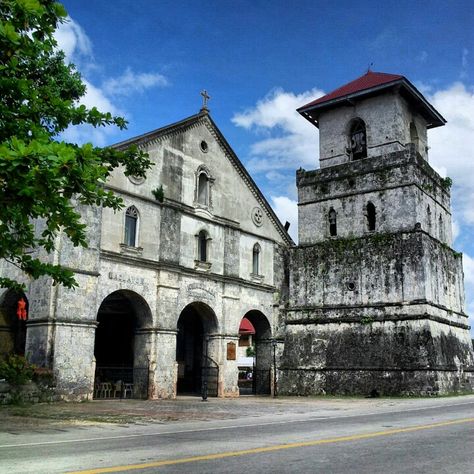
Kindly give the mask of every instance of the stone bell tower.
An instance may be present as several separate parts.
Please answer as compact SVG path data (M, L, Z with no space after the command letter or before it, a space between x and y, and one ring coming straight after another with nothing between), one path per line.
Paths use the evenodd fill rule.
M440 177L428 164L427 129L444 125L446 121L404 76L368 71L365 75L298 109L299 113L317 127L320 133L320 170L297 170L299 210L299 246L291 250L290 271L290 295L286 321L286 338L280 371L279 392L289 394L345 393L352 394L439 394L472 390L474 386L474 357L464 305L462 255L452 250L450 195L451 180Z

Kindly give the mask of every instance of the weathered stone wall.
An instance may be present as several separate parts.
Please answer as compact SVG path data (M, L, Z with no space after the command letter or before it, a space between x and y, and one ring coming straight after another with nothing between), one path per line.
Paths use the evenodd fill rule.
M415 151L411 145L402 151L390 153L376 158L354 161L343 165L311 171L301 170L297 172L297 180L299 207L299 245L310 244L331 238L330 233L328 214L331 207L337 214L337 237L355 237L369 234L367 218L367 202L374 204L376 211L376 223L375 232L396 232L402 230L412 230L419 223L421 228L449 246L452 240L449 185Z
M227 343L237 343L240 321L248 311L258 311L271 327L267 340L281 328L280 306L287 293L283 250L287 243L254 186L207 118L203 118L187 128L140 142L154 163L145 180L124 177L123 170L115 171L108 184L124 201L124 209L116 212L109 209L79 208L88 227L89 248L74 248L62 235L57 252L49 258L75 270L78 287L72 290L54 286L46 279L29 284L27 295L30 301L27 351L32 362L54 370L57 394L68 400L92 398L95 368L94 347L98 311L103 301L117 290L127 295L138 321L134 340L135 396L176 397L177 370L176 351L177 322L183 309L193 303L205 308L210 357L219 365L219 395L237 396L238 362L227 359ZM125 209L133 205L139 210L136 247L124 245ZM204 166L211 176L209 205L204 206L196 202L197 171ZM197 236L202 229L208 233L208 262L199 266ZM259 275L253 275L252 259L253 247L257 242L260 247ZM164 202L157 201L151 192L163 185ZM206 151L200 146L203 139L208 144Z
M374 321L367 318L365 322L314 323L288 326L282 363L280 367L280 393L295 395L327 394L358 394L369 395L375 390L378 394L391 395L433 395L473 391L474 383L474 362L469 342L468 331L441 323L427 320L420 314L420 320L404 320L403 312L394 316L399 321Z
M464 314L464 294L462 282L462 260L460 255L422 231L418 230L412 232L389 234L372 234L362 238L340 239L329 240L310 246L303 246L290 250L290 308L307 306L389 304L426 301L443 307L455 313Z
M320 142L320 163L321 169L350 161L350 158L345 149L349 146L349 131L351 119L360 118L366 123L367 141L367 156L371 157L396 151L402 151L407 143L411 143L410 130L410 123L415 122L418 133L418 151L424 159L427 159L426 145L427 147L426 121L410 107L406 100L396 93L389 92L376 97L366 98L360 102L355 101L353 106L341 106L322 113L319 118Z
M295 248L290 251L290 301L286 316L285 346L280 369L280 392L290 394L333 393L351 393L368 394L373 390L386 394L432 394L465 391L473 389L474 356L470 342L468 321L464 309L464 294L462 286L462 263L460 255L419 229L411 233L375 234L364 238L330 240L310 246Z

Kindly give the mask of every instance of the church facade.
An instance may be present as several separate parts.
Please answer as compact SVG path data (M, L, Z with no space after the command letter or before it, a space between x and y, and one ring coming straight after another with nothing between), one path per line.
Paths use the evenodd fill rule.
M279 393L296 395L326 393L437 394L472 390L474 359L465 309L461 256L452 250L449 182L440 178L427 162L427 128L445 124L443 118L404 77L371 72L298 111L320 129L320 170L297 172L299 211L299 242L296 246L204 107L196 116L115 145L120 148L135 144L147 151L155 164L144 179L128 178L117 169L106 186L124 199L124 211L88 207L80 210L88 226L89 248L77 250L62 235L55 254L47 257L73 270L80 286L74 290L54 286L47 278L32 282L5 265L1 271L26 283L24 295L5 291L0 294L1 352L24 351L31 362L53 370L59 395L68 400L110 395L119 380L127 395L142 398L171 398L181 393L200 393L203 388L212 396L239 396L237 352L240 324L244 317L254 327L255 363L253 370L253 393L268 394L277 385ZM27 304L28 321L18 322L14 311L21 297Z

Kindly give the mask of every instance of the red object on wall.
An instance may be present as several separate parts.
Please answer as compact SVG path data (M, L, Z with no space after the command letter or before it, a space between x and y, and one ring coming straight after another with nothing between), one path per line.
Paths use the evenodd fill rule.
M26 306L26 302L23 297L18 301L17 306L17 316L19 320L27 320L27 313Z
M245 317L241 320L241 321L239 329L239 334L244 335L251 334L255 334L256 332L254 327L250 321Z

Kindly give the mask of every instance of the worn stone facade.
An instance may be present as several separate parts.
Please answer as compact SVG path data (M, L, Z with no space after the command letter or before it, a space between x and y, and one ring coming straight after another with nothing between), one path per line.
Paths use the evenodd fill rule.
M355 93L352 97L344 96L306 108L307 117L320 128L320 169L312 171L298 170L297 175L299 210L299 246L290 250L290 288L287 312L284 351L280 366L279 391L288 394L440 394L469 391L474 387L474 360L467 316L464 311L462 256L450 248L452 244L449 180L443 179L427 164L427 124L443 125L443 119L426 103L422 103L418 92L408 83L395 77L389 86ZM356 137L350 135L353 123L358 127Z
M440 394L473 390L474 358L464 306L462 256L452 249L450 181L442 178L428 164L427 129L445 121L404 77L367 73L361 90L351 86L298 110L320 129L320 170L298 170L299 244L295 245L205 109L187 119L116 145L119 149L134 144L148 152L154 164L144 180L126 176L117 169L106 185L125 201L121 212L91 207L78 208L88 226L89 248L74 248L64 235L58 238L56 253L41 257L74 270L78 286L74 291L53 285L47 278L31 281L4 262L1 271L27 285L23 295L0 290L0 352L6 353L23 344L27 357L36 364L53 370L58 396L71 400L112 395L105 381L121 382L125 395L144 398L171 398L180 393L197 393L207 389L212 396L239 396L236 350L239 340L239 325L244 316L254 325L256 358L253 387L255 393L269 393L276 381L279 394ZM22 296L27 300L26 347L21 335L13 339L16 300Z
M29 313L26 353L32 363L54 369L58 393L65 399L91 398L94 393L94 382L100 365L128 365L133 367L134 396L154 398L176 397L182 383L184 392L200 392L201 368L187 371L190 365L201 364L205 341L209 365L215 369L215 394L222 396L239 396L237 360L228 354L229 344L238 344L240 320L247 315L256 328L257 371L269 374L272 361L272 340L283 340L280 304L287 291L284 266L291 239L256 186L215 125L205 109L198 114L183 121L117 145L121 147L134 143L146 150L154 163L145 180L129 179L119 169L109 180L108 187L124 199L124 211L87 207L80 210L88 227L89 245L87 249L75 248L61 235L55 255L48 257L74 270L78 286L75 290L54 286L46 279L30 282L20 275L15 275L26 283ZM116 345L131 345L133 356L124 359L119 353L114 361L98 345L99 331L102 325L110 331L100 341L111 354L121 349ZM123 335L109 318L129 324L121 311L121 305L132 315L131 341L122 341ZM134 242L127 241L126 212L133 206L136 210ZM181 357L177 348L178 332L200 330L199 337L188 334ZM262 393L269 392L269 375L264 375ZM161 203L152 192L161 186L164 196ZM205 256L201 255L200 234L205 235ZM186 376L199 379L186 384ZM3 269L11 275L13 270L7 267ZM181 315L183 319L182 327L178 327Z

